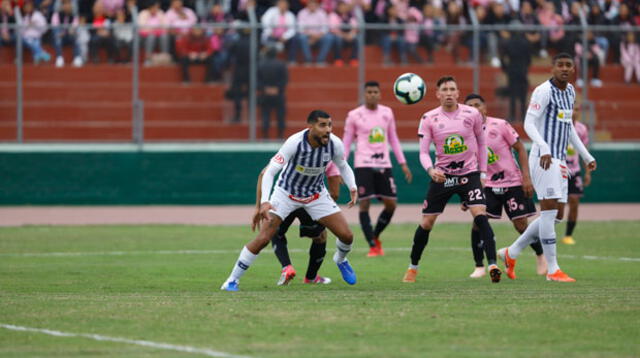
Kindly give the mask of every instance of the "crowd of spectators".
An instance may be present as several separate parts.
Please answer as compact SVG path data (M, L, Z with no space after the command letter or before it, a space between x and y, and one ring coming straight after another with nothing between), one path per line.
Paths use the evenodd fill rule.
M263 27L259 39L263 46L283 51L289 64L301 63L325 66L330 63L336 66L357 65L357 13L367 22L396 25L387 29L371 30L366 32L366 43L381 45L384 63L433 62L435 49L445 48L456 61L465 62L463 47L472 47L473 33L453 27L448 29L441 26L470 24L474 15L481 24L524 25L544 25L550 28L545 31L528 31L523 33L535 56L547 57L550 51L561 51L579 55L586 51L596 81L599 66L609 61L627 66L629 82L638 66L638 36L627 32L589 31L588 49L583 49L581 32L566 30L565 25L580 25L581 9L591 25L614 25L619 28L631 28L640 24L640 1L634 0L137 0L0 0L0 47L14 45L16 36L6 25L16 22L15 6L20 7L23 21L22 36L36 63L49 61L53 58L41 45L47 41L55 47L55 66L65 66L62 47L73 46L72 65L79 66L89 61L125 62L130 60L134 35L131 24L133 7L139 10L138 21L145 64L164 63L178 63L186 66L195 61L208 65L207 80L218 80L222 72L232 63L232 49L241 36L234 23L248 21L247 9L252 6ZM483 31L480 36L481 45L487 62L496 67L501 67L505 44L510 40L499 31ZM351 51L346 62L344 55L347 46Z

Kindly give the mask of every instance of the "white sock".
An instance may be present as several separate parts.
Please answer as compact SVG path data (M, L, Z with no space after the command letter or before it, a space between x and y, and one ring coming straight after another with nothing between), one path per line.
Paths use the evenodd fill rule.
M411 269L417 270L419 265L416 265L410 264L409 267Z
M541 211L539 230L539 235L548 267L548 273L551 274L557 271L559 267L557 262L556 247L555 219L557 214L557 209L555 210L549 210Z
M234 281L239 280L257 257L258 255L252 253L248 250L246 246L242 250L227 281Z
M534 220L529 224L527 228L518 238L508 249L509 258L516 259L523 250L532 243L539 239L539 229L540 217Z
M336 239L336 251L333 257L334 263L339 264L346 260L346 256L351 250L352 245L343 243L338 239Z

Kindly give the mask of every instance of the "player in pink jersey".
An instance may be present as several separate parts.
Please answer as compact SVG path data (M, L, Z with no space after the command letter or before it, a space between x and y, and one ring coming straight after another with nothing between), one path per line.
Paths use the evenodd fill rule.
M566 161L570 175L568 186L568 204L569 208L565 235L561 242L570 246L575 244L572 234L577 222L578 210L580 199L583 195L585 187L589 186L591 182L591 172L586 168L584 174L584 180L582 177L579 155L576 149L570 143L567 148L567 156ZM587 126L581 122L577 120L578 116L574 115L573 120L574 126L577 133L584 145L588 147L589 141L589 135ZM578 108L577 105L574 110Z
M297 218L300 224L299 233L300 237L309 237L312 241L309 251L309 260L305 277L303 283L326 284L331 283L331 278L320 276L318 272L326 254L326 241L327 237L325 226L314 220L311 217L302 207L291 213L280 225L277 232L271 239L273 250L281 265L281 275L276 285L288 285L291 280L296 276L296 272L291 262L287 246L287 240L285 235L293 221ZM340 172L332 161L326 167L325 174L327 181L329 193L334 201L338 200L341 181ZM266 166L260 174L258 178L256 192L256 209L253 215L252 222L252 231L260 227L260 200L262 193L262 178L266 169Z
M439 79L437 83L436 96L440 102L440 106L424 114L421 119L418 132L420 139L420 160L422 165L432 179L422 209L422 220L415 232L411 255L411 262L402 282L415 282L419 261L428 242L429 234L433 227L438 215L442 213L446 204L453 194L457 194L468 207L473 217L473 221L480 231L480 238L483 242L489 265L489 272L492 282L500 282L501 271L496 264L495 236L487 218L486 203L483 189L487 168L487 150L483 122L483 117L479 111L473 107L457 103L460 94L454 77L447 76ZM436 161L433 165L430 155L430 144L435 143Z
M526 150L517 133L509 123L505 120L487 116L487 107L483 97L477 94L470 94L465 99L465 104L477 108L485 120L485 131L488 153L487 181L484 191L486 197L488 218L501 219L503 206L516 231L521 234L526 230L528 223L528 217L536 215L536 209L533 200L533 188L530 177ZM470 278L479 278L485 276L485 268L483 264L483 257L482 244L478 227L474 223L471 236L471 245L476 267ZM537 273L541 275L546 274L547 268L540 242L536 241L530 245L536 254L537 266ZM512 153L512 149L518 153L518 159L522 168L518 166ZM467 208L463 204L463 209Z
M392 165L389 150L390 145L403 171L406 180L410 183L412 179L412 174L408 167L397 135L394 115L392 109L379 103L381 96L379 83L375 81L365 82L365 104L349 112L346 121L343 139L345 151L345 159L348 160L352 141L357 143L354 158L354 169L360 202L359 207L359 221L365 237L370 247L368 257L385 255L379 239L380 235L389 223L395 211L397 198L396 187L391 169ZM372 228L369 212L371 198L377 198L383 201L384 207L378 218L375 229Z

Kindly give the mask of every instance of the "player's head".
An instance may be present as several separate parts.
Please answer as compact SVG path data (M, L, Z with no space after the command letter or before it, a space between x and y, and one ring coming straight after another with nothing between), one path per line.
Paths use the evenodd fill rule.
M552 74L555 80L560 83L567 83L573 75L575 71L575 68L573 58L570 54L562 52L554 56L552 60Z
M484 99L481 95L474 93L470 93L472 94L467 95L464 101L465 104L476 108L482 114L485 119L487 115L487 109L486 104Z
M367 107L376 107L379 102L381 98L380 86L377 81L369 81L364 84L365 96L365 103Z
M324 111L320 110L312 110L308 116L307 121L309 128L309 136L311 140L320 145L325 146L329 143L330 137L332 130L332 121L330 115Z
M441 106L450 108L456 106L459 96L459 92L455 78L451 76L444 76L437 81L437 85L436 96L440 102Z

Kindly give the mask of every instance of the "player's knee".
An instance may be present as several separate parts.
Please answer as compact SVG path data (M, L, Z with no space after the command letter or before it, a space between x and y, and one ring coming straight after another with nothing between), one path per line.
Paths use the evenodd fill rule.
M317 244L322 244L326 243L327 239L327 237L326 230L325 230L318 236L312 239L313 242Z
M389 212L390 213L394 213L394 212L397 207L397 205L395 201L387 201L389 202L385 202L384 207L385 211Z
M527 220L514 220L513 223L515 230L520 234L522 234L526 229L528 225L526 221Z
M433 219L429 216L423 216L423 219L420 224L420 227L425 230L428 231L432 230L435 220Z
M344 243L349 245L350 244L353 242L353 234L351 230L347 229L347 230L337 235L340 241Z
M489 225L488 217L486 215L482 214L478 215L477 214L474 218L474 224L480 229Z

